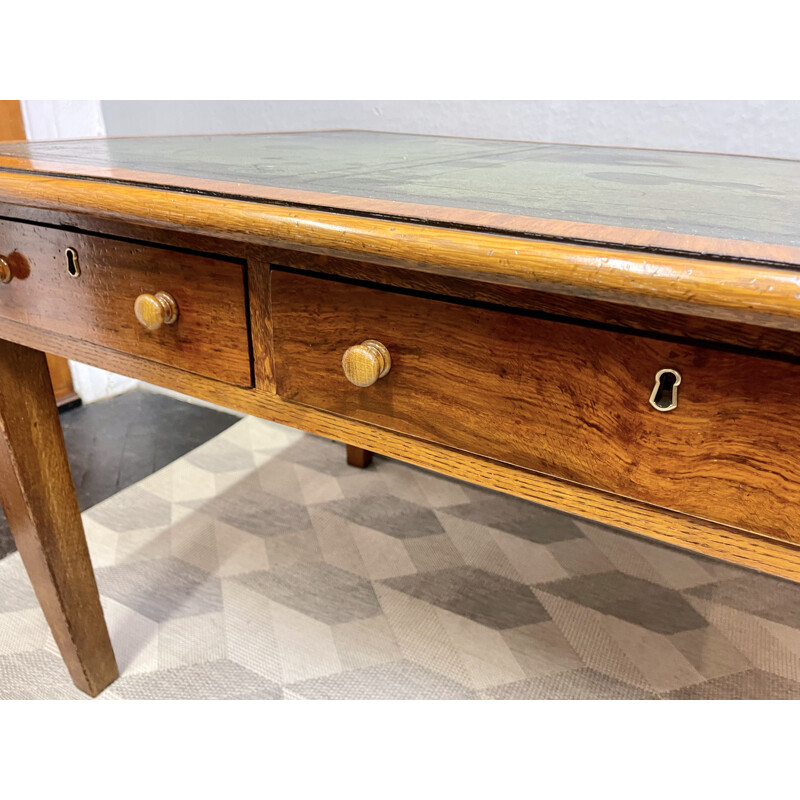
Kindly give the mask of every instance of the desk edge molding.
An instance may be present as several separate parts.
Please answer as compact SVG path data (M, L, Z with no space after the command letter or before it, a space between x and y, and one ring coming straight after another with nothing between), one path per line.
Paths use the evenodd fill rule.
M0 202L63 212L74 212L194 233L212 234L242 241L420 271L597 300L800 332L800 269L620 250L440 227L147 188L0 172Z

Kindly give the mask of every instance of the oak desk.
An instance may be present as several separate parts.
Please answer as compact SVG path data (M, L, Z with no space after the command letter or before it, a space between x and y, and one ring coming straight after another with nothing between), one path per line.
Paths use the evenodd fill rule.
M800 162L716 155L337 131L287 134L113 139L0 145L0 471L3 505L45 614L76 685L95 695L117 676L78 511L43 352L55 353L348 443L353 463L374 451L693 550L796 580L800 569Z

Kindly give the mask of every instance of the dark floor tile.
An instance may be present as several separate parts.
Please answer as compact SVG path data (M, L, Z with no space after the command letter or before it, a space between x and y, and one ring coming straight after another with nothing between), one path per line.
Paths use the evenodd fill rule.
M355 497L328 502L321 507L358 525L375 530L396 538L407 539L442 534L444 530L435 513L431 510L392 495L387 494L371 498Z
M348 474L353 474L354 468L347 464L346 458L342 458L342 451L339 443L316 436L305 436L280 451L280 457L282 461L294 463L321 473L337 477Z
M16 551L16 547L3 511L0 508L0 559L1 559Z
M547 592L576 603L640 626L657 633L667 635L705 627L708 623L678 592L626 574L617 572L608 572L576 577L549 583L546 588Z
M557 700L598 699L621 700L658 699L656 695L608 676L589 668L583 668L525 680L490 688L481 692L481 697L488 699L507 700Z
M476 499L468 503L440 508L442 512L540 544L547 544L584 537L582 533L570 516L535 505L529 501L489 491L479 492L472 486L465 491Z
M111 598L153 621L160 622L180 617L222 612L222 597L220 580L194 566L173 557L150 561L135 561L118 565L99 568L96 573L100 593Z
M271 494L262 489L258 474L252 473L232 486L225 492L210 499L184 501L180 505L197 510L215 519L249 533L264 537L272 537L308 529L312 526L307 507Z
M717 678L664 695L664 699L732 700L773 700L800 699L800 683L757 669L753 669L742 672Z
M85 510L164 467L225 430L238 420L237 416L180 400L166 395L135 389L121 395L67 411L60 416L80 508ZM16 550L4 516L0 511L0 559Z
M550 620L549 614L527 586L479 569L465 566L431 572L398 577L382 581L385 585L496 630L503 630Z
M328 564L302 564L276 568L266 571L256 571L237 576L235 580L253 590L326 624L331 625L372 617L381 613L381 608L370 582L359 576Z
M729 606L774 622L800 629L800 585L773 577L754 573L749 573L736 578L694 588L687 591L687 595Z

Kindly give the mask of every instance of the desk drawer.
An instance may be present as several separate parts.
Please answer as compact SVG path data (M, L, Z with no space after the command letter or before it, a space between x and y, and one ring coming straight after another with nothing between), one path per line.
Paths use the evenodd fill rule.
M484 307L468 305L282 271L273 271L271 292L278 394L287 399L649 503L800 543L800 366L782 361ZM374 339L386 346L392 360L388 374L363 389L351 384L343 374L342 358L347 348ZM676 409L662 412L650 405L657 374L666 368L680 375ZM663 373L654 402L663 408L670 406L672 373ZM374 355L379 367L386 367L377 352L362 354L368 367Z
M154 246L26 224L0 221L0 253L11 268L12 277L8 283L0 283L0 316L12 320L240 386L252 386L244 266L239 262L203 256ZM153 326L163 322L157 329L148 329L138 321L134 306L141 295L151 296L143 299L140 311ZM153 300L157 293L167 293L177 307L177 318L170 323L168 298L158 294L159 302Z

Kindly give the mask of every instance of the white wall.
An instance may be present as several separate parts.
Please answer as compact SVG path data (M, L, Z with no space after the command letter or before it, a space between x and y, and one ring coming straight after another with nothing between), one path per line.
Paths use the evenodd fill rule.
M796 101L565 101L102 101L105 122L109 135L163 134L293 130L348 127L418 133L708 151L773 156L800 159L800 102Z
M21 103L27 138L40 140L105 136L106 130L101 103L97 101L66 101L28 100Z

